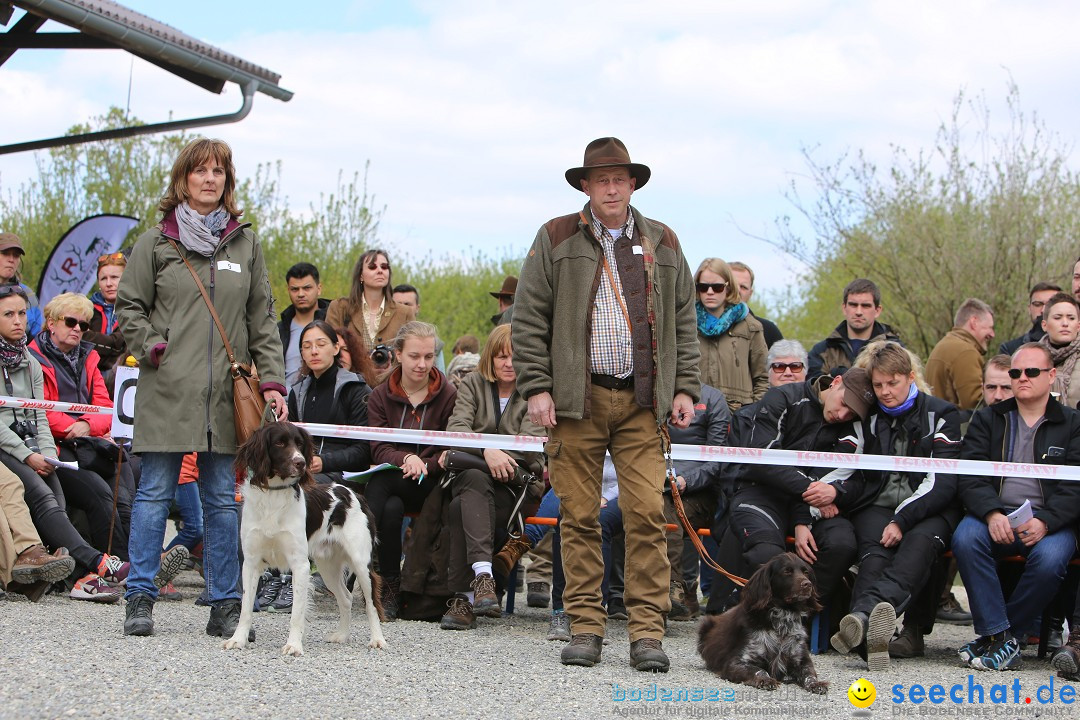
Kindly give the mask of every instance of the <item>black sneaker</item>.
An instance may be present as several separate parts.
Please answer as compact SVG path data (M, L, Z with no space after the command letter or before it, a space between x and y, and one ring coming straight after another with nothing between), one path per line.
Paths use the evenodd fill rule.
M240 601L236 600L229 600L219 605L211 607L210 618L206 627L206 634L212 636L218 636L227 639L232 637L236 630L241 612ZM255 633L252 627L248 635L248 642L255 642Z
M153 634L154 626L152 615L154 600L146 593L136 593L126 603L124 627L124 635L143 636L149 636Z
M255 611L266 610L270 610L271 605L277 597L282 587L282 580L280 575L276 575L270 570L266 570L261 575L256 597Z
M276 596L268 608L269 612L286 612L291 611L293 604L293 586L291 574L282 574L279 579L279 591Z

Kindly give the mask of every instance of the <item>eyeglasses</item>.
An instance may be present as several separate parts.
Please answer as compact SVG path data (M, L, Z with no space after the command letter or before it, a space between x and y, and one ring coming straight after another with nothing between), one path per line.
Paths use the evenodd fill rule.
M721 294L725 293L728 286L727 282L721 283L706 283L698 282L696 286L698 294L704 294L710 290L717 294Z
M77 325L81 331L85 332L89 330L90 326L89 322L80 320L76 318L68 316L61 318L68 329L74 329Z
M774 372L783 373L789 370L795 373L801 372L804 368L804 363L800 362L782 363L784 362L775 362L771 364L770 369Z
M308 341L301 344L301 350L305 351L309 351L314 348L322 349L332 345L331 341L327 339L321 339L313 342Z
M1015 368L1009 369L1008 372L1009 377L1013 379L1020 379L1022 374L1030 378L1036 378L1043 372L1049 372L1054 368L1045 368L1029 367L1024 369Z
M386 271L390 270L390 265L387 263L378 264L374 263L369 263L366 267L370 270L381 269Z

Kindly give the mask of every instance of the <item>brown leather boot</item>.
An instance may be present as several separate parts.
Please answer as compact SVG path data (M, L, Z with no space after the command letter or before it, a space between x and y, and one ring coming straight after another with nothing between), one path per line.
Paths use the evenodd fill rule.
M74 560L67 554L67 550L62 548L57 550L56 554L50 554L42 545L38 544L24 550L16 557L11 573L13 581L29 585L41 582L51 583L64 579L73 572L75 565Z
M531 540L523 536L518 537L510 537L502 548L493 558L493 568L499 573L503 575L508 575L512 569L518 562L522 556L532 548Z
M905 624L899 636L889 642L889 656L904 659L925 656L925 651L923 633L917 624Z

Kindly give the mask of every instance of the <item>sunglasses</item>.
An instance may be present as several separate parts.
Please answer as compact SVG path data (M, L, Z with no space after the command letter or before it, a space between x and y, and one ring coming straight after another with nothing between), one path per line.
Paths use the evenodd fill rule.
M366 266L370 270L381 269L386 271L390 270L390 265L387 263L378 264L374 263L371 263Z
M711 290L717 294L721 294L725 293L728 286L728 283L706 283L698 282L696 284L697 292L703 294Z
M21 297L25 299L27 298L26 292L18 284L12 284L0 286L0 298L6 297L13 294Z
M123 261L126 265L127 258L123 252L117 252L98 256L98 264L103 264L112 261L116 262Z
M801 371L805 368L804 363L800 362L793 362L789 363L775 362L770 367L773 372L782 373L789 370L796 373Z
M80 320L69 316L62 317L64 324L70 329L74 329L77 325L81 331L85 332L89 330L90 326L89 322Z
M1048 372L1054 368L1045 368L1029 367L1024 369L1015 368L1009 369L1008 372L1009 377L1013 379L1020 379L1022 374L1030 378L1036 378L1043 372Z

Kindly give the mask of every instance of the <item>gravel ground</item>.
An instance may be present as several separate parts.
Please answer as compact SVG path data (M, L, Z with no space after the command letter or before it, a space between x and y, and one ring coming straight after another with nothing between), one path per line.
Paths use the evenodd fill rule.
M353 636L346 646L323 642L337 622L333 599L319 596L313 602L303 658L282 658L288 615L261 613L254 619L258 642L242 651L222 651L219 640L203 634L209 610L192 604L202 585L198 575L187 571L178 580L184 602L161 602L155 607L156 636L126 639L122 634L123 606L101 606L50 595L37 605L21 597L0 602L0 717L7 718L360 718L592 718L604 716L850 718L854 709L845 696L849 685L867 672L856 660L831 653L814 658L820 675L831 682L831 692L823 698L790 686L772 693L734 687L707 672L695 652L695 623L673 623L664 644L673 664L668 674L646 675L629 668L625 622L611 622L602 663L594 668L567 668L557 662L562 643L546 642L547 610L524 608L523 594L516 615L498 620L481 618L476 631L444 632L435 624L399 621L382 627L389 646L383 651L368 650L366 621L359 607L354 608ZM904 714L992 712L994 717L1077 717L1080 712L1062 704L1039 705L1034 694L1053 675L1048 663L1027 652L1023 670L1013 673L978 673L973 680L984 684L988 703L992 683L1008 683L1011 703L1015 677L1021 682L1020 704L994 708L952 704L893 705L891 687L962 683L966 703L969 670L957 666L954 649L971 638L971 628L940 625L927 640L927 658L894 662L889 672L870 678L879 693L870 715L882 718ZM615 701L618 691L650 693L655 682L657 692L699 689L733 691L733 701ZM1056 693L1065 684L1054 679Z

